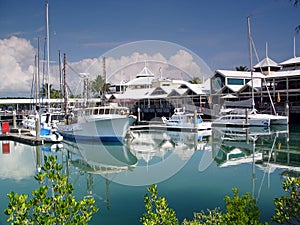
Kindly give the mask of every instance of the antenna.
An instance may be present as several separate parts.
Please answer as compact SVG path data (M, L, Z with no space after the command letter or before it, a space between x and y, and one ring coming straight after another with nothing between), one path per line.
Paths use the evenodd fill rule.
M294 50L294 58L296 58L296 39L295 34L293 40L294 38L293 42L294 40L293 52Z

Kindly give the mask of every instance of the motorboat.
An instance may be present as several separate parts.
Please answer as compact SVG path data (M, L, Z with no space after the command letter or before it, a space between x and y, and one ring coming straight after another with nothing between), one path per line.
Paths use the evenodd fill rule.
M228 114L222 115L217 118L213 121L212 122L212 126L234 126L238 127L255 126L266 126L266 127L270 126L271 119L266 117L258 116L259 114L248 113L248 111L246 110L233 109L230 111L228 111Z
M30 136L31 135L36 137L37 136L36 129L36 122L40 120L40 132L39 136L46 142L51 142L55 143L60 142L64 139L62 135L58 133L56 125L59 121L63 114L59 113L52 113L46 112L48 113L43 113L39 116L37 113L36 115L32 114L22 120L22 127L28 129L29 129Z
M256 109L249 110L249 114L247 109L228 109L226 114L222 115L213 121L212 124L214 126L262 126L283 125L287 125L288 123L288 117L286 116L274 115L270 114L258 113Z
M134 120L135 122L136 117L130 114L128 108L110 104L111 105L103 106L92 107L82 108L77 108L73 109L70 113L66 115L65 122L57 124L57 128L59 132L65 139L74 140L84 140L84 141L100 139L101 141L110 142L123 142L129 127Z
M184 108L175 108L174 113L168 120L166 117L162 117L162 121L166 126L171 127L183 129L187 129L204 130L211 129L212 123L210 122L203 121L203 120L200 114L196 113L187 113Z
M63 140L63 136L55 129L54 129L47 127L41 127L40 132L40 138L41 138L46 142L58 143L62 141ZM36 137L36 130L30 130L30 133L31 135Z

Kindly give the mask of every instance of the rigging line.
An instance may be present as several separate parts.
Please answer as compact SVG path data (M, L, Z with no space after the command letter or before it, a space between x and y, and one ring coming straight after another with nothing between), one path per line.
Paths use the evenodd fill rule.
M70 64L66 63L66 64L69 68L69 69L75 73L76 75L80 77L80 73L78 72L73 68L72 68Z
M267 90L268 96L270 100L273 111L275 115L277 114L276 111L273 101L273 98L272 100L271 96L267 83L265 79L265 77L263 77L263 80ZM258 54L256 50L256 48L253 40L251 36L251 41L255 54L257 61L260 62L259 59ZM260 67L260 71L263 75L263 72L261 66Z
M273 144L269 154L268 160L267 164L268 162L268 169L267 167L268 171L270 166L270 161L274 148L277 138L277 132L274 138ZM265 169L263 176L260 187L259 188L257 199L257 202L260 195L264 179L265 179L266 171Z

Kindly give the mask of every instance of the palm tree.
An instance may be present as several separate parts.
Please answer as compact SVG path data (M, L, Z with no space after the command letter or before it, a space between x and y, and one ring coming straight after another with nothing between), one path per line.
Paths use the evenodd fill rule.
M249 71L247 67L248 66L237 66L239 67L235 67L236 71Z
M49 85L50 91L50 98L61 98L62 96L60 91L53 88L52 89L52 84ZM48 83L44 83L46 84L43 84L41 92L40 93L40 97L41 95L44 99L45 98L47 97L48 89Z
M293 4L296 8L299 4L300 6L300 0L289 0L294 3ZM300 25L298 25L295 29L296 33L299 33L300 31Z
M195 84L201 84L202 82L200 78L198 77L194 77L190 80L189 81L190 83Z
M94 81L92 81L91 85L92 93L95 95L101 96L104 93L109 91L109 89L110 85L104 82L104 81L101 75L98 75Z

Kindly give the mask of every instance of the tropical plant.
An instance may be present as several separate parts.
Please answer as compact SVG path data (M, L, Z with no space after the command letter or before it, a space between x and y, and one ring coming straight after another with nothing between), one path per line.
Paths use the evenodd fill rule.
M95 80L91 82L91 85L92 93L95 95L101 96L104 93L109 91L109 87L110 85L106 83L105 82L102 77L101 75L98 75Z
M189 81L190 83L195 84L201 84L202 82L200 78L198 77L194 77L190 80Z
M185 218L182 224L185 225L215 225L222 224L222 217L223 215L219 208L217 208L213 210L207 209L207 213L204 213L206 212L202 210L201 212L195 213L194 214L194 219L191 221L189 221L186 219Z
M60 91L53 88L52 85L52 84L49 85L50 93L50 98L61 98L62 96L61 92ZM42 87L42 89L40 95L41 97L46 98L48 94L48 85L46 82Z
M288 178L284 181L282 185L284 190L289 195L285 196L281 196L280 198L276 198L274 199L275 209L275 214L272 218L272 220L278 223L283 224L300 224L300 177L296 178Z
M236 71L248 71L248 70L247 66L237 66L239 67L235 67Z
M250 193L246 193L246 194L239 197L238 190L237 188L233 188L233 193L234 195L232 199L230 196L225 196L226 208L226 213L223 213L217 208L213 210L207 210L207 214L203 211L194 214L194 219L191 221L184 220L183 225L216 225L220 224L233 225L239 224L240 225L253 224L258 225L263 224L259 221L260 211L255 200L250 195Z
M240 224L240 225L247 224L262 224L259 220L260 215L260 211L256 203L256 200L251 197L249 192L239 197L238 191L237 187L232 189L234 195L232 199L228 196L225 197L226 205L226 212L222 217L223 222L226 224L233 224L231 225Z
M158 197L158 194L157 185L153 184L148 189L149 194L144 195L144 199L145 207L146 211L140 219L140 222L145 225L153 225L160 224L169 225L167 224L174 225L179 224L179 223L174 210L168 207L167 200L163 197Z
M44 164L41 169L41 171L34 177L40 185L40 187L32 192L33 199L28 200L29 195L23 194L20 195L13 192L8 194L9 202L8 206L5 210L5 214L9 216L7 222L11 221L11 225L18 224L45 224L49 225L53 224L88 224L92 217L93 213L97 212L98 208L94 205L95 201L94 198L85 198L80 201L76 201L74 196L72 195L73 191L73 185L69 183L66 175L61 172L63 166L57 163L57 158L53 156L49 156L48 159L45 155L44 160Z

